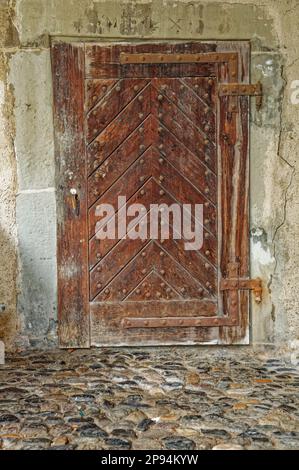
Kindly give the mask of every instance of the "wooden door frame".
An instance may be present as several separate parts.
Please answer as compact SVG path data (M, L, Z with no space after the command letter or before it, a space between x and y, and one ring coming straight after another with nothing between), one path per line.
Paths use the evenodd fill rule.
M59 345L63 348L90 348L90 318L88 258L86 167L84 125L85 63L85 42L54 42L51 49L53 77L55 147L57 205L58 324ZM239 210L235 211L236 218L233 222L236 229L233 236L229 233L228 220L221 213L221 229L220 233L225 232L230 241L229 246L221 256L227 264L228 259L239 261L239 275L247 278L249 274L249 145L249 98L244 96L236 99L238 115L227 108L232 105L228 97L218 97L217 110L218 129L217 134L218 162L221 166L221 177L217 178L221 186L218 192L225 201L218 205L220 211L224 203L229 206L227 214L232 210L232 202L238 206ZM203 47L210 51L222 53L238 53L238 76L234 77L227 74L225 63L221 71L221 83L237 82L242 83L249 83L249 68L250 46L248 41L190 41L174 41L179 44L198 44L199 49ZM228 291L223 294L224 308L231 308L232 295L237 298L239 321L237 326L220 326L218 343L203 340L203 344L249 344L249 325L248 321L249 295L247 291ZM241 187L237 176L234 186L227 187L223 176L227 171L231 178L236 170L231 167L231 160L236 154L239 167L245 187ZM168 44L169 41L140 40L137 44ZM125 44L121 41L105 42L100 40L94 44L106 46L116 44ZM232 141L226 140L232 128ZM242 136L242 145L238 146L239 137ZM221 273L229 277L230 273Z

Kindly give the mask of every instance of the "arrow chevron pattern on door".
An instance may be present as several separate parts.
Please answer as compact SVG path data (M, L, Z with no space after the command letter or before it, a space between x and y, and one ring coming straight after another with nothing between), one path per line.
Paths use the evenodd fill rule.
M226 84L248 84L250 80L250 43L246 41L142 41L122 42L64 41L60 39L51 43L54 107L55 157L57 172L57 238L58 318L60 346L66 348L97 346L139 346L215 344L249 344L249 291L239 287L251 286L249 254L249 99L245 96L222 96L218 90ZM144 209L141 222L148 221L155 212L153 205L163 204L166 216L174 203L181 211L184 204L192 205L191 230L200 222L203 233L203 246L194 252L185 249L190 237L184 223L182 240L177 238L179 224L171 216L168 224L160 220L160 228L169 227L171 238L164 240L155 235L133 240L129 235L150 228L129 216L126 223L118 225L118 217L123 218L125 199L130 209L131 204L141 204ZM116 210L116 233L122 228L119 238L99 240L99 204L111 204ZM195 212L194 204L203 204L203 218ZM120 204L118 196L124 197Z
M179 78L159 78L89 79L86 83L86 143L88 175L90 300L98 302L146 302L153 301L168 302L188 300L216 300L217 290L217 185L215 86L214 79L201 77L183 77ZM132 240L128 238L112 240L98 240L96 236L96 209L99 204L112 204L116 209L118 196L126 196L128 204L142 202L149 212L151 204L204 204L204 246L199 251L185 251L184 240Z

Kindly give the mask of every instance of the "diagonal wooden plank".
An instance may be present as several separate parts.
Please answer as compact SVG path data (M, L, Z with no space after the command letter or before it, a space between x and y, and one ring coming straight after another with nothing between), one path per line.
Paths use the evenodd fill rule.
M138 96L149 82L147 79L128 79L124 80L120 80L115 87L110 90L96 106L91 109L86 118L86 137L88 142L90 142L105 129L118 114L127 107L129 103L133 102Z
M180 79L199 97L199 99L203 102L205 106L209 108L211 113L215 114L214 110L216 103L216 93L217 81L215 77L209 77L209 79L201 77L189 77L185 76Z
M163 142L162 154L164 154L167 159L177 171L179 173L198 190L204 195L206 195L215 205L217 201L217 176L198 158L181 145L179 141L163 126L159 126L159 139L157 142L158 149L161 145L160 142ZM205 193L208 187L209 192Z
M90 168L96 169L111 153L117 149L121 144L142 122L150 113L150 89L149 84L140 95L134 100L106 127L103 132L90 143L87 147L87 158L89 170Z
M92 80L86 80L85 89L85 109L87 112L103 98L112 88L118 81L117 79L94 79Z
M181 149L181 153L192 156L192 158L202 164L216 176L217 168L216 154L214 158L210 158L211 153L208 149L205 154L200 152L196 155L189 150L184 144L184 143L179 140L175 134L173 134L172 130L166 127L165 124L159 121L158 126L159 135L156 141L157 147L163 149L164 144L163 133L167 133L171 138L174 144L175 141L177 148ZM167 145L167 141L165 142L165 149Z
M202 240L203 244L199 249L190 250L197 254L200 258L200 263L203 267L208 261L208 268L212 268L216 269L217 265L217 243L215 238L211 237L207 239L204 236ZM190 242L190 239L187 239L185 235L184 230L181 232L178 231L177 227L174 227L170 220L169 228L170 232L170 237L163 237L162 244L166 239L178 241L185 251L186 244ZM211 248L211 252L207 251L207 247ZM210 244L209 245L206 240L210 240Z
M198 188L190 182L178 169L168 162L167 157L167 148L162 148L159 152L157 148L152 148L153 160L153 175L158 178L161 176L164 185L168 184L172 186L171 181L174 180L178 189L176 193L181 195L177 199L182 202L189 203L187 202L194 203L203 204L208 201L215 208L215 204L211 201L214 197L210 192L210 188L206 185L201 193L199 186Z
M174 203L179 205L182 212L183 207L180 201L174 198L172 194L167 191L163 185L164 181L157 182L154 177L152 188L152 204L165 204L169 207ZM216 238L214 234L207 230L206 225L203 228L203 245L200 251L202 257L211 263L216 265L217 253L217 242ZM194 231L194 212L191 211L191 222L192 228ZM170 235L172 239L173 229L170 219ZM184 235L183 231L181 235Z

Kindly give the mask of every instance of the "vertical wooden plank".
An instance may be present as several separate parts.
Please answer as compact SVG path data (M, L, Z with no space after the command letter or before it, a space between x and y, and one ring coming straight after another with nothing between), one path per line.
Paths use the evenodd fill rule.
M244 278L249 277L249 97L242 97L237 99L237 113L229 113L229 97L221 97L220 101L219 124L219 143L221 166L221 201L220 205L221 211L221 225L219 228L221 277L231 277L228 268L230 262L239 263L239 277ZM249 344L249 292L240 290L238 294L238 326L232 327L220 327L219 332L219 342L223 344ZM239 73L238 82L249 83L249 43L233 43L225 45L227 50L237 51L239 56ZM224 313L230 313L233 292L222 292ZM233 81L229 76L229 70L222 69L219 77L221 82Z
M89 347L88 263L87 210L85 146L84 137L84 46L78 43L74 44L59 43L52 46L52 59L54 106L55 149L56 167L57 209L57 221L58 225L57 238L58 284L58 308L59 338L60 346L64 348L76 348Z

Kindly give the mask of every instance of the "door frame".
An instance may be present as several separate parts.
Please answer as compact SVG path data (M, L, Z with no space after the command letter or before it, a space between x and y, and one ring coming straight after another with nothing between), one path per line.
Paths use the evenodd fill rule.
M51 49L53 80L56 178L57 204L57 257L58 297L58 332L60 348L84 348L97 344L91 338L89 290L87 216L87 192L86 187L87 177L84 130L86 61L85 56L85 42L53 42ZM238 262L238 275L246 279L249 275L249 100L246 96L234 98L217 96L217 117L218 121L217 140L219 175L218 182L219 186L218 197L226 198L225 203L235 204L233 222L235 229L234 234L228 233L229 228L228 221L218 215L221 227L217 229L221 243L217 243L220 249L224 232L230 240L229 248L220 254L222 259ZM156 44L193 44L198 46L199 51L219 53L219 63L222 63L220 83L249 83L250 47L249 41L165 41L146 40L130 41L129 45ZM247 290L238 291L223 291L223 302L231 312L233 304L237 304L238 324L226 326L217 326L219 333L218 341L210 338L211 327L203 327L202 341L195 344L249 344L249 295ZM234 173L234 185L225 185L223 174L233 171L229 163L232 157L236 158L242 172L241 187L238 175ZM227 75L227 70L221 57L223 53L236 54L238 65L237 76ZM125 41L118 40L105 42L100 39L91 43L98 45L128 45ZM234 277L236 266L231 266L231 272L219 273L223 276ZM234 142L228 142L229 129L234 129L232 137ZM223 207L223 200L218 202L218 211ZM242 145L237 144L242 135ZM236 309L231 313L236 315Z

